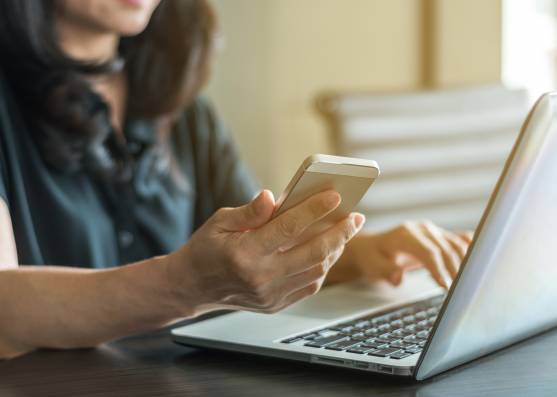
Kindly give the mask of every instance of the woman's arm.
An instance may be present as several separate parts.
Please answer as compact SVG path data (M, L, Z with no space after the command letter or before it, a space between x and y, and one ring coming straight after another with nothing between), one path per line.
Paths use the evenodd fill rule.
M18 267L0 271L0 359L22 354L39 347L60 348L90 347L111 339L161 326L185 313L185 307L177 307L164 271L164 262L160 257L138 263L108 270L93 270L63 267L33 266Z
M340 198L336 192L320 193L270 221L275 205L274 200L269 192L263 192L252 202L242 207L221 209L202 226L183 247L168 255L117 268L102 270L91 270L60 267L30 266L6 268L0 271L0 358L14 357L40 347L55 348L72 348L93 346L108 340L159 327L174 320L220 309L237 309L268 313L275 312L301 299L318 291L328 270L340 255L344 246L360 228L364 217L354 213L314 239L289 251L282 251L281 246L291 246L304 229L333 211L339 204ZM5 210L0 221L0 230L9 230L9 214ZM14 237L3 235L2 239Z
M179 315L169 291L163 265L159 257L120 268L101 270L92 270L62 267L32 266L18 267L17 256L9 210L4 200L0 199L0 358L16 356L39 347L67 348L92 346L100 342L162 325Z

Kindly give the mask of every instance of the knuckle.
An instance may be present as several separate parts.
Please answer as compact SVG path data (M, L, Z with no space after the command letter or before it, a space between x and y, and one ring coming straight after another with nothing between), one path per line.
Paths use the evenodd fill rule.
M274 314L280 311L281 309L281 307L277 305L273 305L269 307L266 307L264 310L264 312L267 314Z
M271 297L267 295L262 295L264 296L259 297L258 303L264 310L268 310L274 307L275 305L274 299Z
M324 240L320 240L311 246L311 253L310 253L313 260L321 262L325 261L326 259L329 255L329 248L327 244Z
M353 226L352 222L347 222L347 225L344 227L343 232L343 242L346 243L353 237L356 231L355 227Z
M279 219L277 224L279 232L283 237L288 238L294 238L297 234L298 228L298 224L296 220L292 217L283 216L278 218Z
M271 298L267 292L262 288L258 287L260 288L254 288L252 289L250 294L249 295L251 298L252 304L259 309L264 309L268 308L271 304Z
M327 274L328 268L326 261L322 261L322 262L315 266L315 278L317 278L318 279L323 277Z
M314 295L320 290L321 284L320 282L313 282L315 283L311 283L308 287L308 295Z

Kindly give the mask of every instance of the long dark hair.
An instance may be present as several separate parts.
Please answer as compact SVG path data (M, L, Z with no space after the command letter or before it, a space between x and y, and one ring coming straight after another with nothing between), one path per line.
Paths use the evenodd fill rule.
M129 170L128 157L123 142L112 129L108 107L92 89L86 75L107 73L111 65L82 63L66 56L59 46L54 24L59 5L57 0L0 0L0 65L22 108L26 113L26 119L33 123L33 136L46 162L56 169L67 172L91 171L97 175L123 177ZM127 116L138 119L153 119L176 114L193 100L207 79L213 34L215 29L215 16L206 0L162 0L144 31L139 35L121 39L119 52L124 61L128 87L128 98Z

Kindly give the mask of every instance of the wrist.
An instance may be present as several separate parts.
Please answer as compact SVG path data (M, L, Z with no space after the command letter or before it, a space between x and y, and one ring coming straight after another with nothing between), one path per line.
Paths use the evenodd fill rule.
M179 317L186 318L190 318L195 317L208 311L207 307L212 307L212 303L209 298L207 292L202 287L202 282L198 278L199 273L195 271L195 265L189 258L186 251L188 247L182 247L177 251L160 257L165 275L165 287L169 293L170 306L174 307Z

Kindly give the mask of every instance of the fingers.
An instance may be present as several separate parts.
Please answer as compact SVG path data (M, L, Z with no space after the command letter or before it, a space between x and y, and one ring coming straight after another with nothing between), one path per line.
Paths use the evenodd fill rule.
M407 223L386 235L390 241L390 245L395 252L402 250L418 259L430 272L435 281L442 287L447 288L447 284L445 280L444 273L445 266L442 254L440 248L427 237L422 229L418 224L411 223Z
M340 195L334 191L326 191L313 196L287 211L253 232L250 237L252 243L253 249L263 254L268 254L272 253L293 240L300 235L307 227L326 216L337 208L341 200Z
M244 231L257 228L268 222L272 215L274 209L275 203L273 195L269 190L263 190L256 198L249 203L243 206L235 208L221 208L217 213L215 219L220 227L226 231Z
M428 269L433 277L439 285L445 288L448 288L445 275L448 273L453 280L455 278L462 261L465 256L472 237L470 233L462 234L457 234L446 231L430 222L420 223L409 222L386 234L388 240L385 244L389 246L388 253L392 256L409 255L415 258L420 264Z
M436 245L439 248L444 260L445 266L453 280L455 278L462 259L454 248L452 244L447 240L446 235L442 230L430 222L425 222L422 226L426 234Z
M458 233L458 236L465 241L468 245L472 243L474 236L474 232L472 231L464 231L466 232L462 232Z
M447 240L458 254L461 261L463 260L466 255L468 249L469 243L457 234L445 230L444 235Z
M280 274L284 276L300 273L316 264L324 262L333 254L344 247L358 232L363 225L365 218L362 214L357 213L353 213L326 231L307 242L280 254L280 263L285 265L280 267Z

